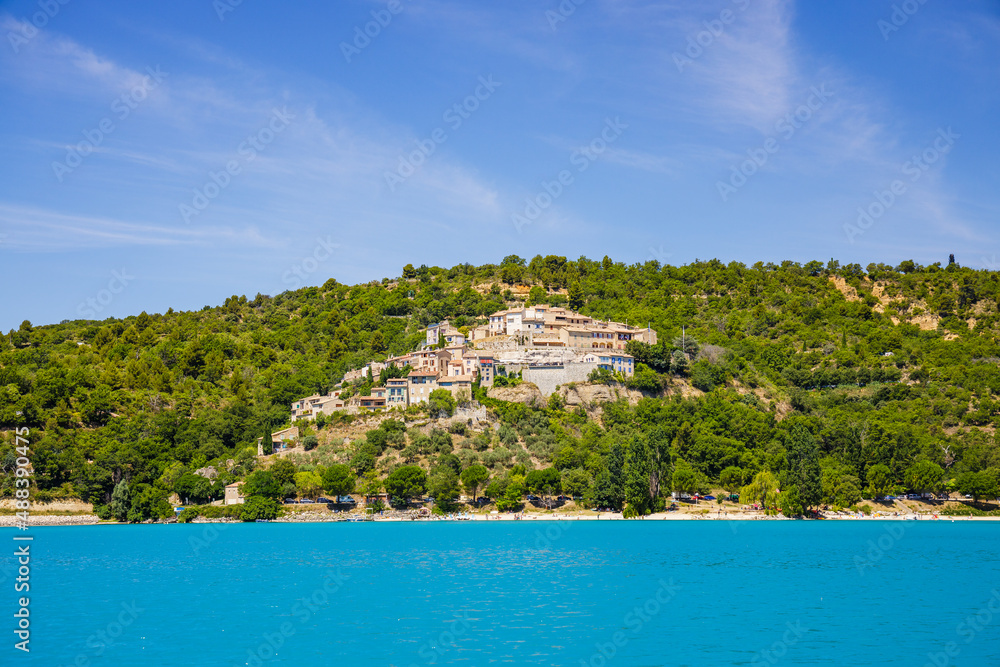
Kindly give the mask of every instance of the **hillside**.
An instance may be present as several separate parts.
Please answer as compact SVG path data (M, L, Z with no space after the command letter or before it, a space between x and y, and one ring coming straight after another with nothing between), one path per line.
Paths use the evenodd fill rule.
M564 388L545 405L511 403L476 393L487 420L435 429L427 412L412 407L378 435L355 433L348 445L338 442L352 425L336 420L317 433L320 447L300 461L295 473L322 473L323 466L348 462L356 474L382 479L399 464L417 463L439 479L483 463L500 494L534 468L556 467L563 486L602 506L656 506L671 487L739 486L764 469L774 472L783 485L846 507L868 492L981 487L994 494L1000 462L995 433L1000 382L1000 352L997 347L1000 274L950 265L841 266L835 261L752 265L707 261L679 267L537 256L529 262L510 256L500 265L404 268L402 277L349 287L335 281L273 296L233 296L218 308L34 327L28 322L0 338L0 424L3 428L1 492L6 498L14 494L14 426L29 426L37 500L74 496L103 506L123 479L133 487L133 496L163 497L194 471L212 464L221 472L209 496L218 497L222 484L245 477L256 465L256 439L286 424L291 400L331 389L349 369L418 347L423 326L448 318L459 329L483 323L488 314L523 300L564 305L596 318L649 325L660 335L657 346L629 345L640 366L628 386L633 398L604 403L581 395L611 397L609 390Z

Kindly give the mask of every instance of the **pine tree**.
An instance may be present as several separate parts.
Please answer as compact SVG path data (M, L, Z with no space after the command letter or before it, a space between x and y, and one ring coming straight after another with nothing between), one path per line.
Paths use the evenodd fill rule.
M585 302L582 290L579 283L573 283L569 289L568 294L568 303L570 310L579 311L584 307Z

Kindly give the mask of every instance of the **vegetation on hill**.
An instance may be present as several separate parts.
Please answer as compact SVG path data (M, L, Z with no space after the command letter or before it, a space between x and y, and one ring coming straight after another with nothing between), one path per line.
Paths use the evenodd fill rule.
M281 492L317 493L329 465L342 464L374 491L399 468L415 465L427 475L397 471L390 484L409 495L433 488L451 498L466 477L476 480L468 489L512 508L531 485L532 471L553 468L542 491L584 496L594 506L622 508L640 514L660 506L668 492L763 484L769 471L793 508L827 502L848 507L864 495L957 488L984 499L995 495L1000 461L995 433L1000 392L1000 353L997 348L1000 274L949 265L839 265L837 261L746 265L712 260L679 267L537 256L529 262L510 255L500 265L405 268L400 279L346 287L335 281L273 296L231 297L218 308L34 327L28 322L0 338L0 427L29 426L36 499L80 497L121 518L135 520L165 512L163 500L171 491L200 502L221 497L224 484L250 476L258 466L256 440L288 422L289 404L296 398L332 389L347 370L419 347L422 327L446 318L466 331L524 294L529 302L570 306L594 317L654 328L661 341L656 345L629 344L639 364L630 386L647 394L643 401L570 409L558 398L533 407L488 399L480 389L476 397L497 419L498 429L421 430L397 420L345 445L332 435L337 419L316 433L319 445L281 482ZM13 430L5 430L0 448L0 493L11 497L15 492ZM200 483L193 471L211 466L219 473L212 484ZM485 467L488 478L463 473L475 466Z

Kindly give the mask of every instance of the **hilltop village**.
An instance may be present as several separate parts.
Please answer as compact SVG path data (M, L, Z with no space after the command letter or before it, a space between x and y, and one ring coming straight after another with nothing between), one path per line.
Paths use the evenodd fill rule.
M536 384L544 397L561 384L585 381L595 369L604 369L627 378L634 374L635 360L623 350L631 340L653 345L657 342L656 332L650 328L637 328L624 323L600 320L560 307L537 305L499 311L490 315L487 323L471 328L457 329L446 320L424 329L426 336L419 350L371 363L345 374L342 382L327 395L316 394L293 401L291 405L291 421L314 420L319 413L375 411L408 406L426 402L434 390L447 389L456 398L471 395L473 385L492 387L497 376L518 378ZM389 369L388 376L366 395L347 395L344 386L369 377L375 379Z

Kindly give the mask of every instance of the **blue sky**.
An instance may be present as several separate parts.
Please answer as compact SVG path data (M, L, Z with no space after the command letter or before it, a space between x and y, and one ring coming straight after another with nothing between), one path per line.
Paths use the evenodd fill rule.
M860 0L826 3L756 0L661 2L606 0L478 3L426 0L266 3L259 0L179 0L165 3L0 1L0 257L4 267L0 303L0 330L30 319L34 324L216 306L231 294L276 293L333 278L348 284L399 275L402 265L498 262L505 254L610 257L627 262L828 260L851 262L947 261L948 252L970 267L999 268L1000 149L1000 3Z

